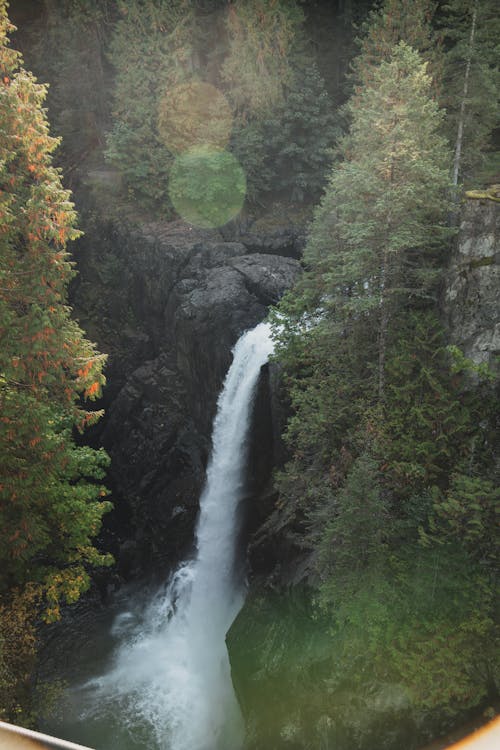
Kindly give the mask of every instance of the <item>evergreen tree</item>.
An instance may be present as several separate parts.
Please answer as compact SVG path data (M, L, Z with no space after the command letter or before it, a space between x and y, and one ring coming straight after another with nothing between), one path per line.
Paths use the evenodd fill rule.
M423 60L428 61L433 77L439 76L440 66L440 50L432 23L436 11L437 3L433 0L415 0L411 2L404 0L383 0L380 6L371 11L362 27L363 34L359 40L360 54L353 60L353 77L357 84L369 83L373 69L383 61L387 61L391 58L395 46L402 41L421 54Z
M325 83L314 62L310 59L294 66L292 84L284 90L284 102L273 109L264 117L241 120L236 126L232 141L232 148L247 174L248 194L251 201L262 201L266 193L287 200L312 203L321 194L332 159L332 149L341 131L336 124L332 102L326 90Z
M431 95L431 80L417 53L403 43L395 47L392 58L373 70L372 80L354 95L349 105L352 122L351 132L341 143L339 152L343 160L334 170L313 225L305 256L314 276L319 279L325 307L333 311L340 324L353 315L367 315L371 322L375 321L378 339L378 398L384 397L386 347L389 320L408 304L432 295L440 260L439 251L446 232L440 224L445 204L444 196L447 179L446 143L438 132L442 117Z
M323 527L319 549L319 561L320 573L323 579L333 575L340 581L353 575L361 575L366 566L373 566L383 558L385 550L384 540L388 535L388 510L386 500L382 495L377 462L365 452L355 460L347 476L345 484L338 494L333 510L332 516Z
M226 54L221 67L221 80L235 113L235 120L231 148L243 167L247 177L247 194L250 202L262 204L265 194L280 195L283 189L294 194L294 198L302 199L306 181L316 182L318 175L312 174L311 162L315 161L312 144L316 133L319 149L315 166L325 157L324 149L319 145L329 141L329 128L319 130L332 115L324 109L328 98L316 69L312 70L307 82L316 86L314 92L303 86L308 67L297 65L304 34L303 28L304 16L297 2L286 3L281 0L254 0L247 2L242 1L229 5L226 18L227 40ZM321 119L313 121L318 114ZM307 131L303 130L307 120ZM313 101L315 94L320 96Z
M275 175L272 182L274 191L293 201L312 201L318 198L324 186L332 159L331 152L340 133L335 124L332 102L325 88L325 84L314 61L310 60L295 71L294 81L286 95L284 105L276 110L264 124L264 135L269 154L268 163L272 164Z
M277 527L300 555L306 549L313 551L324 548L323 533L337 511L338 495L357 455L365 450L371 437L368 429L360 442L358 433L363 430L365 412L373 394L373 373L371 362L376 354L376 343L369 326L347 324L340 333L318 306L321 299L321 285L311 273L303 275L298 286L282 298L275 320L277 337L276 356L280 364L285 392L291 403L292 412L283 437L289 451L290 459L275 479L280 498L268 524ZM328 552L322 552L322 567L330 565Z
M472 176L486 159L487 152L493 148L491 136L498 123L500 108L500 71L498 61L500 57L500 23L497 3L490 0L452 0L444 5L439 21L445 52L444 58L442 102L447 111L446 131L453 146L452 184L456 187L461 181L470 181Z
M500 507L500 490L491 479L457 472L452 474L449 488L446 493L435 497L429 520L429 531L421 530L421 537L424 544L449 542L453 543L460 539L462 544L472 557L477 558L482 564L496 565L498 553L498 541L496 537L496 520Z
M298 32L303 22L303 13L296 1L288 2L281 0L239 0L229 5L227 20L229 46L228 53L222 68L222 77L227 87L228 93L237 113L245 119L251 116L264 114L283 102L285 88L293 81L293 72L291 64L291 53Z
M393 343L390 347L387 368L387 406L384 417L384 434L380 448L381 459L386 463L386 483L390 485L392 494L402 500L425 491L429 487L446 488L452 471L457 467L457 460L468 461L479 417L474 397L465 390L463 378L453 372L444 332L433 310L403 315L398 319ZM477 445L477 455L481 448Z
M64 138L55 157L63 167L67 178L83 163L102 150L105 144L103 135L109 125L110 105L107 89L111 86L111 71L106 57L115 8L114 0L75 0L69 3L64 0L43 0L44 10L40 24L35 25L36 42L25 51L30 55L27 60L39 79L51 82L46 101L51 127L56 134Z
M169 91L193 78L195 62L192 43L193 37L194 12L192 5L184 0L145 0L138 0L119 2L120 18L115 27L110 49L110 58L116 70L116 80L114 98L114 124L108 138L107 158L121 171L130 193L150 208L154 206L168 212L168 178L173 158L172 150L162 138L158 128L159 112L167 105Z
M0 526L3 534L0 555L0 591L4 594L13 587L35 582L46 596L46 619L56 619L61 595L73 602L89 584L87 566L110 562L92 546L91 538L98 532L102 516L111 505L101 499L106 491L97 482L102 476L107 457L102 452L76 446L71 435L74 425L80 430L97 420L101 413L85 410L79 398L94 400L102 392L104 355L98 354L71 316L67 301L67 286L74 273L66 248L68 242L78 236L70 193L62 188L60 174L52 165L52 153L59 142L49 135L43 103L47 90L22 68L19 55L9 47L7 35L11 30L4 1L0 5L0 225Z
M235 122L231 136L230 149L242 166L247 180L247 199L250 203L263 205L272 190L275 173L274 166L271 160L264 130L264 124L261 120L255 118L251 119L240 119Z

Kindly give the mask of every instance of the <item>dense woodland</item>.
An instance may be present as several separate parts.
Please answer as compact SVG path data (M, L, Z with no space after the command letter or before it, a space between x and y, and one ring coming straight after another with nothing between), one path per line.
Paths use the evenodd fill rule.
M28 2L11 9L26 62L12 49L7 3L0 0L0 563L0 717L20 723L37 723L31 687L39 633L90 586L93 569L113 562L95 540L110 503L101 482L108 460L104 452L87 446L80 434L101 415L90 403L102 394L104 358L72 319L67 290L76 270L68 253L80 230L68 186L81 189L81 174L105 174L108 182L92 184L94 198L108 215L169 220L180 217L203 227L220 226L236 216L285 203L310 219L301 278L271 313L289 418L284 436L289 460L274 473L279 499L269 521L310 564L307 595L311 612L331 638L330 694L369 678L404 685L417 709L453 720L498 704L498 631L495 623L496 517L499 505L495 373L469 361L449 343L440 316L440 292L464 192L499 182L499 19L495 0L432 0L328 3L287 0L46 0L34 11Z

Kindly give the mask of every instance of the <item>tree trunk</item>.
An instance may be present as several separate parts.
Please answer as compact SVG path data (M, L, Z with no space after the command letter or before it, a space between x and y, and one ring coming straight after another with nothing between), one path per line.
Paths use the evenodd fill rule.
M458 184L458 180L462 150L466 102L468 95L470 72L472 57L473 53L476 27L478 4L478 0L474 0L471 28L467 52L466 65L463 90L459 116L457 135L453 165L452 182L454 189L454 199L456 202L456 189Z
M378 397L380 402L384 400L385 384L385 369L388 325L389 321L389 313L387 301L388 269L388 252L385 247L383 255L383 259L381 271L381 287L379 307L380 307L380 320L378 350L379 354L378 361Z
M389 319L389 314L386 303L384 304L381 310L381 317L379 333L379 350L378 373L378 393L379 401L382 402L385 394L385 368L386 356L387 334Z

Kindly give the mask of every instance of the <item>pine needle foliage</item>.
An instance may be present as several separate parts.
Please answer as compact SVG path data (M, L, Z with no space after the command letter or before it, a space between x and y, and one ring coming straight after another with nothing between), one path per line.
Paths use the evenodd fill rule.
M60 598L74 602L90 583L86 566L108 564L110 559L98 552L91 540L98 533L102 517L111 505L102 499L106 491L99 483L108 460L105 453L76 445L72 436L73 427L82 430L97 420L101 413L84 408L81 400L96 400L105 381L102 369L105 361L73 319L67 303L67 287L74 274L66 244L80 235L75 226L76 216L69 192L62 187L60 174L52 165L52 154L59 142L50 136L43 104L47 90L22 68L20 56L9 47L8 34L12 31L3 1L0 5L0 211L0 520L3 541L0 554L0 590L4 595L13 587L35 582L43 592L46 604L45 617L49 620L58 618Z
M304 20L302 9L296 1L288 2L281 0L238 0L230 4L227 16L227 24L229 44L228 52L222 67L222 76L237 113L245 117L259 115L268 112L278 105L284 103L284 92L293 80L293 73L291 52L296 41L296 36Z
M162 139L158 129L159 111L170 90L190 79L193 71L193 50L192 45L194 17L192 5L184 0L145 0L132 0L119 3L120 19L116 24L110 47L110 59L116 70L113 119L114 124L107 141L107 158L122 173L131 198L138 200L147 208L158 207L168 215L171 208L168 198L168 177L173 160L172 152Z
M362 33L358 41L360 53L353 61L353 79L358 85L369 83L373 71L383 61L388 61L391 57L395 46L403 41L415 50L429 63L434 78L440 69L440 49L432 22L436 14L437 4L434 0L417 0L410 3L405 0L385 0L370 12L361 29Z
M500 41L500 22L497 3L492 0L452 0L443 4L437 19L437 25L444 51L443 62L443 80L441 100L447 112L445 131L454 150L453 179L455 185L465 183L473 186L482 173L488 174L487 164L495 147L493 134L498 125L500 110Z
M286 295L275 314L278 358L292 411L285 435L291 458L277 477L279 496L270 526L280 532L297 555L306 557L317 578L317 607L329 621L334 659L327 682L333 695L355 685L355 695L368 682L399 684L412 710L450 716L479 704L487 696L494 669L491 644L495 639L492 523L499 501L492 482L495 459L492 440L494 397L483 372L474 390L467 383L467 367L448 346L437 316L438 289L451 232L447 227L450 152L442 134L443 114L436 103L434 83L420 55L403 40L376 57L375 29L356 69L361 83L347 105L352 128L340 143L327 187L312 224L304 256L305 272L295 288ZM373 17L378 30L388 28L380 13ZM430 39L424 26L421 39Z

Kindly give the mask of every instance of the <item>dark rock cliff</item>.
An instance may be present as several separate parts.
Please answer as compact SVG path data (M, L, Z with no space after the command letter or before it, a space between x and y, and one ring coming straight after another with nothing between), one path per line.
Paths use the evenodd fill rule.
M112 458L109 481L116 510L107 519L104 539L117 558L119 574L126 579L155 570L163 571L189 551L209 449L211 425L221 384L231 360L231 349L241 333L264 318L268 307L279 299L299 273L298 255L302 240L299 232L277 228L264 232L233 226L221 232L198 230L180 221L163 224L149 224L133 229L87 217L85 223L86 235L75 252L79 273L71 293L76 315L89 334L109 356L104 404L107 413L90 438L105 447ZM252 453L256 476L268 476L272 465L273 440L259 441ZM261 388L257 409L264 414L266 398ZM254 490L262 489L256 480Z
M490 200L467 199L463 208L459 233L455 249L452 254L445 284L443 307L451 341L460 347L466 355L478 364L484 362L498 370L495 360L500 353L500 308L499 299L500 277L500 203Z

